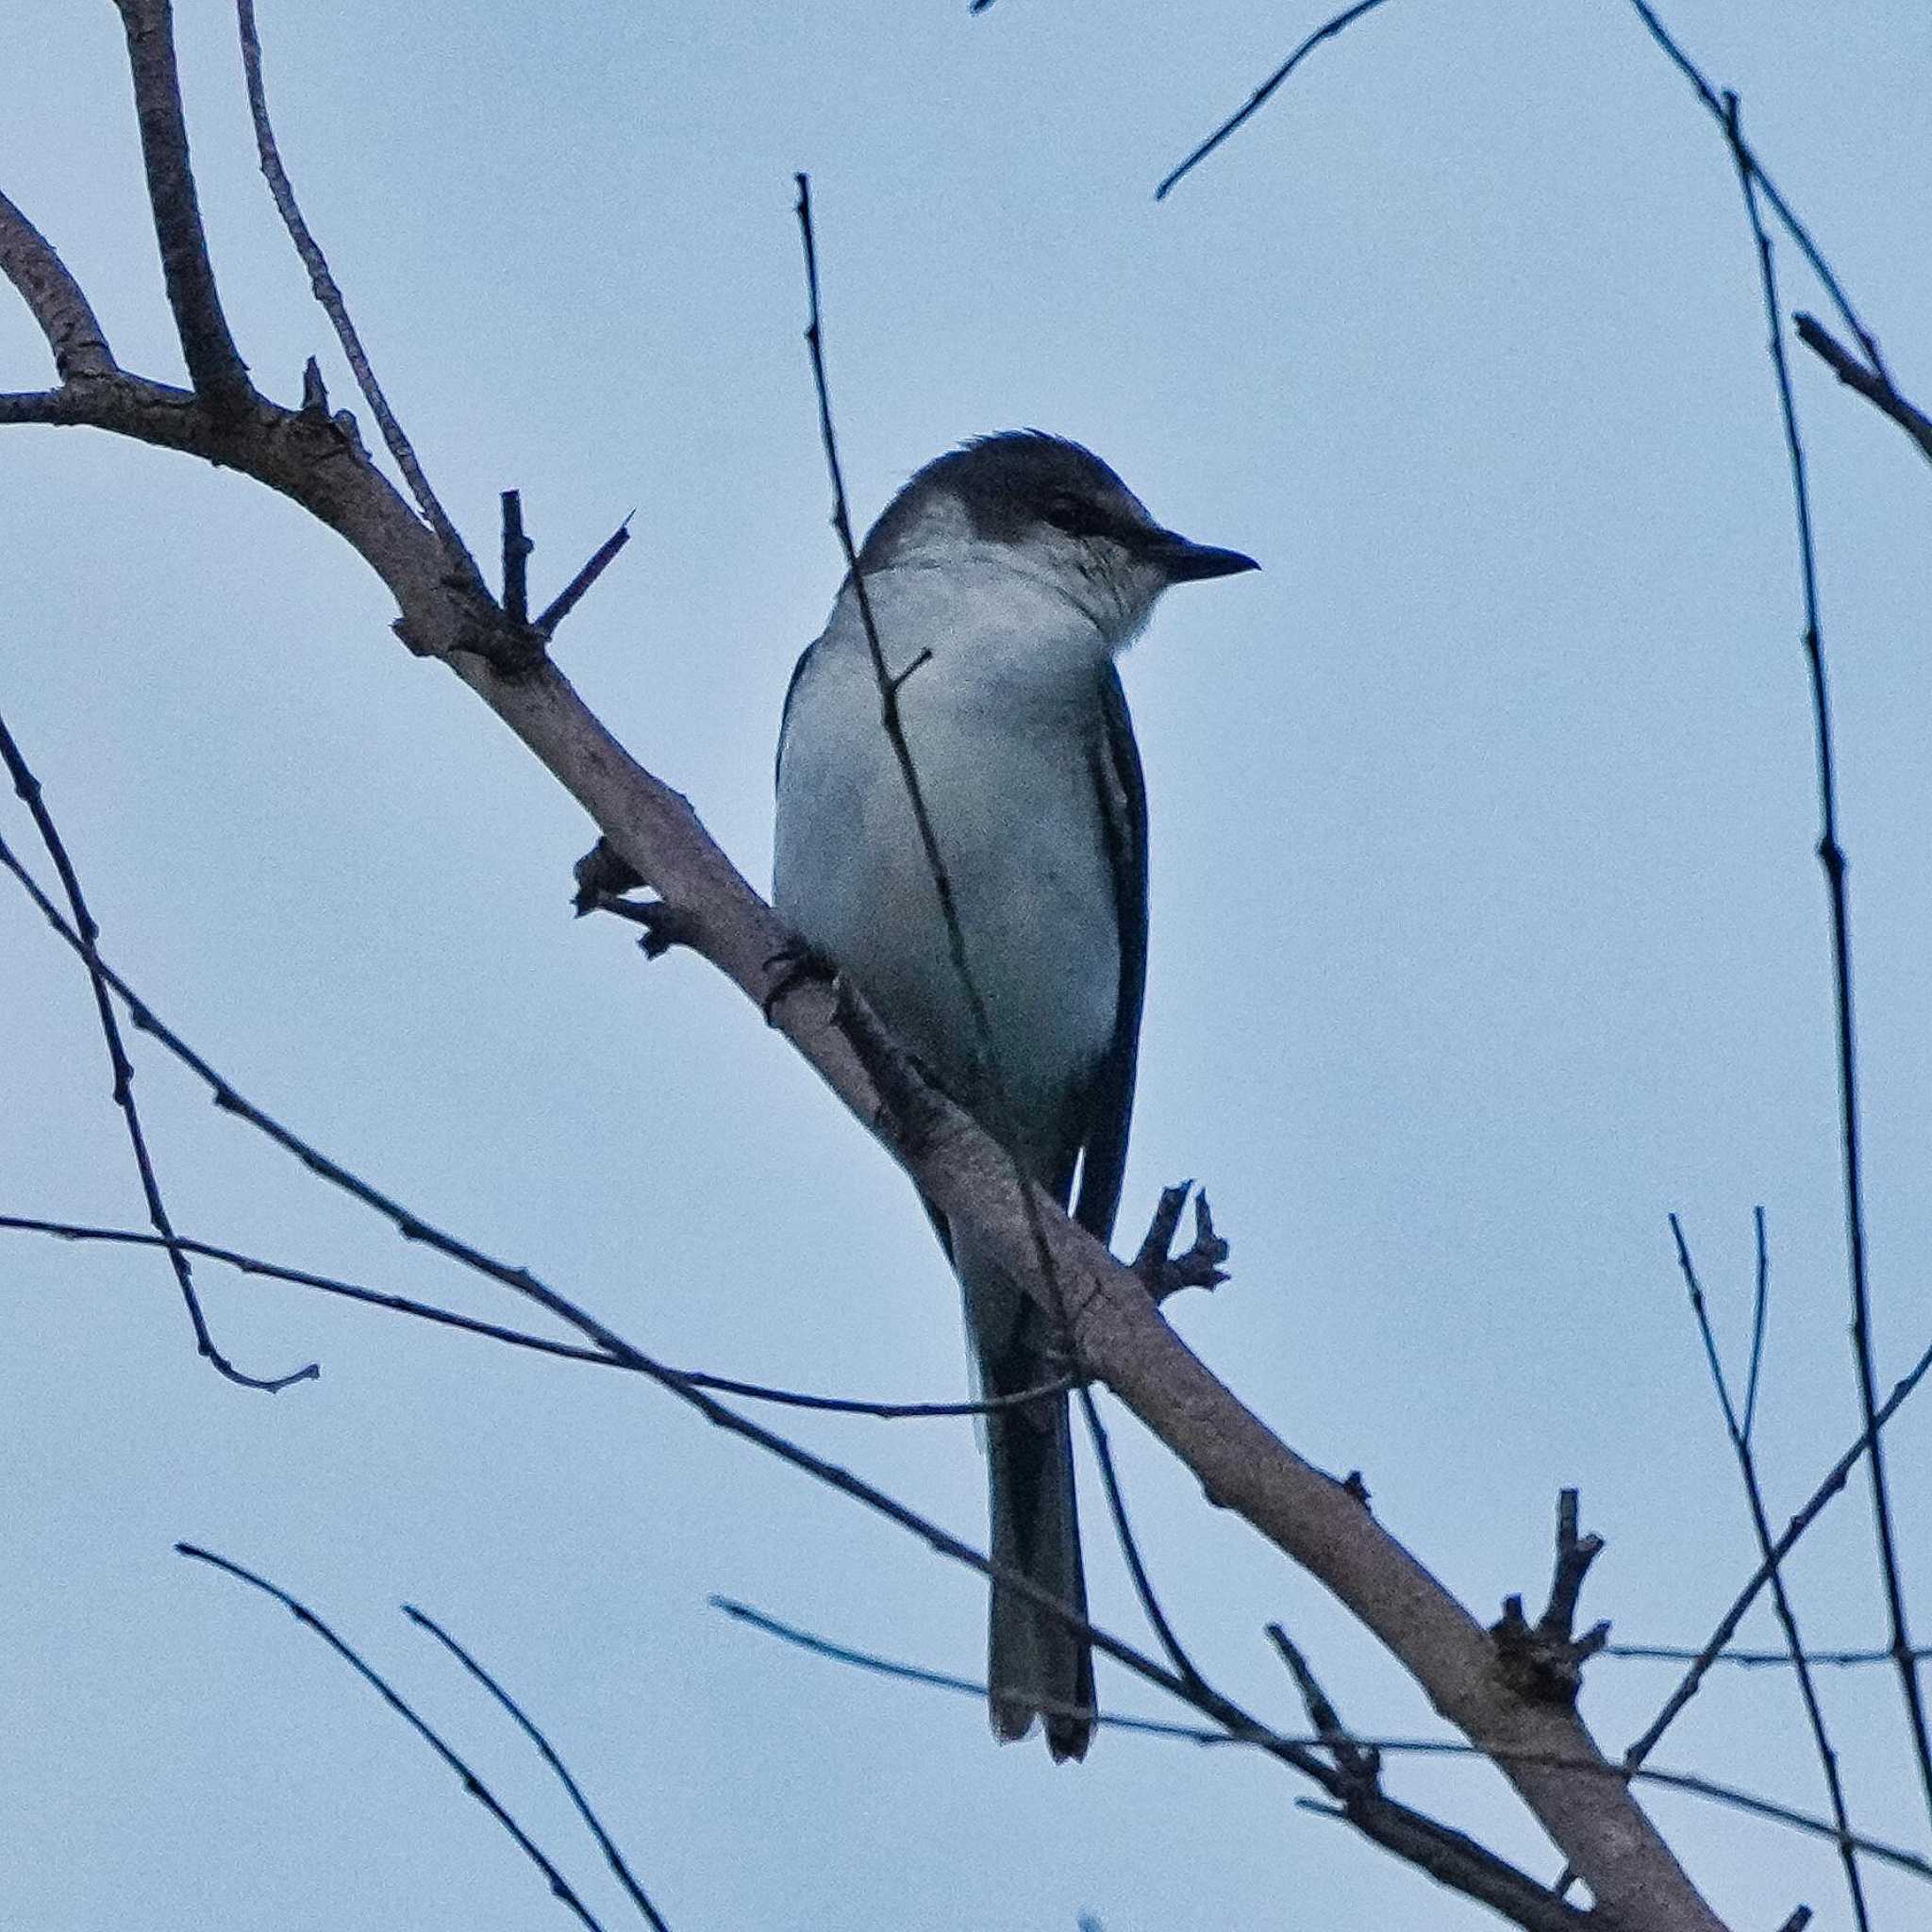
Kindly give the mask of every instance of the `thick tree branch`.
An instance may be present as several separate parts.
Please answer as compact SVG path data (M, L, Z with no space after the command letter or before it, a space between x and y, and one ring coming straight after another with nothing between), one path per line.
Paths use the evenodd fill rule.
M0 267L21 295L47 341L62 381L113 372L116 366L101 326L84 294L53 248L11 200L0 192Z
M255 393L222 308L203 227L192 167L174 46L171 0L116 0L126 36L144 169L168 297L192 388L217 411L241 410Z

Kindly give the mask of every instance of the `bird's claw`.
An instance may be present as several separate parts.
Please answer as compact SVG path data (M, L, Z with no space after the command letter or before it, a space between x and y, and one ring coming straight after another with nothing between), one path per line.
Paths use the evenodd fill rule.
M1221 1266L1229 1257L1229 1243L1216 1233L1205 1191L1195 1192L1193 1242L1178 1256L1170 1252L1192 1181L1164 1189L1147 1232L1132 1266L1157 1304L1174 1293L1188 1288L1212 1289L1229 1278Z

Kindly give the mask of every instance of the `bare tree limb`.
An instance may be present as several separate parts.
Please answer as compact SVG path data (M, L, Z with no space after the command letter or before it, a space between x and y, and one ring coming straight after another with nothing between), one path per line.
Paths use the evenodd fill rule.
M1865 1648L1805 1649L1805 1661L1813 1668L1859 1668L1893 1662L1890 1649ZM1607 1644L1603 1654L1609 1658L1689 1663L1705 1657L1706 1651L1686 1646L1612 1643ZM1743 1668L1790 1668L1793 1660L1789 1649L1722 1648L1709 1661ZM1932 1659L1932 1648L1920 1645L1915 1654L1921 1661Z
M1855 1924L1860 1932L1870 1932L1871 1919L1856 1855L1846 1840L1850 1824L1842 1780L1785 1580L1772 1557L1773 1539L1747 1424L1733 1402L1701 1285L1677 1215L1669 1216L1680 1271L1684 1278L1726 1430L1738 1464L1760 1556L1772 1565L1770 1580L1774 1610L1786 1639L1788 1657L1793 1667L1810 1735L1824 1775L1833 1819L1840 1835L1840 1850ZM1761 1208L1757 1216L1759 1261L1751 1372L1754 1388L1760 1356L1768 1272Z
M554 1357L634 1373L635 1365L599 1349L524 1331L404 1296L265 1259L177 1233L168 1236L0 1213L0 1231L32 1233L75 1242L169 1248L228 1267L246 1275L302 1287ZM1062 1379L1004 1396L973 1401L897 1402L808 1393L700 1371L667 1368L667 1373L694 1388L779 1407L883 1420L976 1418L1068 1391L1073 1383Z
M145 175L169 302L192 388L212 412L220 416L245 409L255 393L222 308L203 226L192 166L174 45L171 0L115 0L125 33Z
M1258 112L1313 50L1382 4L1382 0L1356 0L1354 4L1336 14L1308 35L1235 113L1226 119L1156 186L1155 199L1164 199L1174 187Z
M465 1790L477 1800L547 1880L551 1891L591 1932L603 1932L600 1924L561 1873L507 1810L477 1774L373 1667L311 1609L268 1579L208 1549L186 1542L175 1543L177 1553L240 1579L277 1601L357 1672L461 1780Z
M320 1374L319 1366L312 1362L281 1376L262 1378L240 1371L215 1343L200 1305L187 1253L175 1238L134 1094L134 1069L126 1053L97 950L99 929L87 906L78 876L42 795L41 784L28 766L4 720L0 720L0 759L31 816L66 896L112 1074L112 1098L123 1120L151 1225L167 1253L200 1353L226 1380L270 1394Z
M1757 248L1774 376L1789 460L1797 533L1804 617L1804 648L1811 686L1820 816L1818 856L1825 876L1829 907L1840 1099L1840 1131L1855 1363L1862 1418L1871 1429L1876 1410L1876 1374L1871 1324L1846 858L1840 841L1834 745L1818 593L1815 546L1806 461L1782 331L1782 313L1772 244L1759 209L1759 173L1741 138L1738 96L1726 93L1724 123ZM1909 1639L1884 1445L1874 1432L1868 1466L1880 1569L1907 1719L1924 1803L1932 1815L1932 1734ZM1877 369L1877 344L1860 333Z
M841 1645L729 1599L713 1596L711 1603L737 1620L825 1658L908 1682L983 1696L986 1687L977 1681L930 1670ZM1829 1841L1841 1836L1831 1822L1741 1789L1694 1774L1645 1767L1628 1774L1641 1781L1704 1799ZM1454 1739L1348 1734L1352 1746L1386 1757L1407 1756L1473 1760L1488 1756L1465 1741ZM1257 1739L1115 1714L1099 1719L1116 1727L1199 1745L1257 1748ZM1854 1849L1924 1881L1932 1881L1932 1860L1911 1849L1855 1832L1842 1835ZM1603 1925L1595 1913L1562 1905L1547 1887L1536 1886L1539 1899L1576 1917L1533 1920L1560 1926ZM1332 1749L1335 1732L1319 1730L1308 1737L1270 1731L1274 1744L1326 1752ZM1414 1817L1427 1830L1455 1838L1460 1835L1418 1812ZM1303 1799L1298 1806L1346 1818L1347 1812ZM1607 1776L1625 1775L1619 1768L1606 1768ZM1483 1858L1494 1857L1479 1845L1474 1848Z
M1812 316L1802 312L1793 319L1799 340L1825 362L1841 383L1864 397L1901 426L1928 459L1932 461L1932 421L1899 392L1887 373L1868 367L1841 344Z
M116 366L105 336L87 298L50 245L22 211L0 192L0 268L18 291L50 345L57 371L63 382L92 375L114 374Z
M268 112L253 0L236 0L247 92L261 167L279 215L310 278L312 292L334 328L345 357L389 449L424 516L440 540L453 569L481 588L481 575L458 532L443 509L380 386L325 258L304 220L280 159Z
M669 1928L635 1877L622 1853L546 1736L488 1670L470 1652L433 1619L413 1606L404 1605L404 1614L442 1644L519 1725L558 1780L640 1916L657 1932L669 1932Z

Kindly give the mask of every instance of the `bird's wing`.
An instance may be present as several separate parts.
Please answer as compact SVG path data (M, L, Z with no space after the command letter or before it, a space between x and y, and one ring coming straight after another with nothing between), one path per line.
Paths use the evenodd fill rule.
M789 680L781 711L781 718L777 742L774 752L774 784L782 762L784 745L792 702L816 647L816 641L800 654Z
M1147 808L1142 773L1125 697L1116 670L1108 665L1101 687L1104 730L1092 752L1092 768L1113 882L1119 942L1120 976L1113 1037L1089 1092L1075 1219L1104 1242L1110 1239L1122 1186L1135 1086L1139 1034L1145 989L1148 923Z

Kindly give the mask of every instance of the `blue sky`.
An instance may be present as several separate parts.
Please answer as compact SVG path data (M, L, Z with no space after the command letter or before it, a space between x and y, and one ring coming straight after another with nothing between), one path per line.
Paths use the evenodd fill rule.
M1761 1452L1780 1522L1854 1434L1824 899L1785 460L1748 236L1724 147L1624 6L1391 4L1322 51L1266 114L1158 206L1152 186L1317 17L1211 4L260 8L272 101L300 192L447 505L481 551L516 485L551 592L625 511L633 544L568 626L558 655L623 738L760 881L777 707L840 574L801 331L792 171L813 174L840 427L863 521L918 464L961 436L1036 423L1109 459L1161 517L1265 571L1169 603L1124 667L1149 771L1154 949L1125 1224L1198 1174L1235 1244L1235 1281L1173 1318L1214 1367L1313 1461L1365 1471L1383 1520L1480 1613L1546 1585L1556 1491L1606 1536L1585 1606L1629 1641L1698 1642L1752 1565L1664 1216L1684 1215L1728 1343L1740 1348L1751 1265L1750 1209L1767 1209L1774 1302ZM272 1606L170 1553L207 1542L306 1596L425 1706L615 1917L608 1882L531 1759L443 1657L396 1613L408 1599L442 1620L525 1698L679 1927L1489 1923L1329 1824L1275 1772L1235 1755L1104 1737L1077 1773L997 1748L967 1702L863 1676L774 1646L707 1607L720 1591L847 1641L972 1673L983 1642L974 1579L621 1379L209 1273L211 1320L258 1371L324 1365L273 1401L219 1383L154 1257L0 1245L0 1888L21 1923L469 1931L561 1924L540 1878L344 1668ZM566 916L577 811L457 683L396 646L381 589L333 536L225 474L77 431L0 437L0 707L48 789L105 930L104 948L159 1010L258 1100L421 1211L528 1264L675 1362L840 1392L944 1398L963 1387L954 1291L912 1195L741 1000L697 961L642 966L624 932ZM1929 475L1891 428L1805 358L1796 368L1818 501L1866 1076L1880 1374L1927 1343L1932 950L1924 530ZM1923 139L1932 16L1897 1L1672 10L1923 402L1932 192ZM15 0L0 180L64 253L127 366L175 374L111 8ZM1260 1625L1282 1618L1364 1731L1426 1730L1413 1687L1309 1582L1199 1494L1124 1421L1115 1430L1148 1557L1206 1668L1284 1723L1296 1720ZM140 1219L85 985L18 896L0 895L0 1208L132 1225ZM139 1094L184 1230L513 1321L140 1056ZM178 28L206 218L256 379L291 401L316 354L351 400L255 169L231 18L184 3ZM1732 1923L1774 1925L1801 1899L1849 1923L1831 1853L1691 1799L1654 1809ZM1823 1808L1794 1693L1767 1673L1724 1677L1659 1755ZM983 1499L971 1424L800 1423L797 1434L970 1537ZM1887 1678L1826 1684L1857 1820L1924 1844L1894 1687ZM1883 1639L1862 1491L1805 1545L1793 1589L1821 1644ZM1556 1863L1486 1769L1402 1764L1391 1788L1552 1874ZM1894 1436L1904 1548L1932 1626L1927 1412ZM1669 1686L1657 1666L1605 1662L1585 1709L1620 1749ZM1120 1562L1088 1509L1099 1616L1138 1627ZM45 378L37 335L0 304L0 387ZM1923 1888L1874 1873L1884 1924L1924 1909Z

